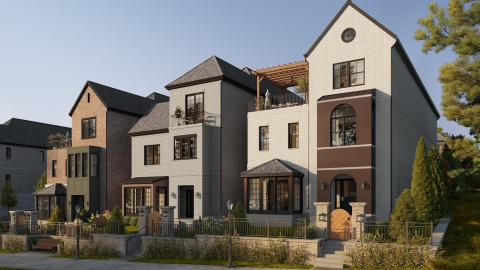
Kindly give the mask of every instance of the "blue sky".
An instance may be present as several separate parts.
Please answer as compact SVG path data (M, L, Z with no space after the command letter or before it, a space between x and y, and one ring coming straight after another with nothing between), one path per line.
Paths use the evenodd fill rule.
M8 1L0 0L0 123L14 117L63 125L70 125L69 111L86 80L92 80L141 95L146 95L154 91L166 94L165 85L210 56L216 55L239 67L258 68L302 60L304 54L341 7L345 1L283 0L254 0L232 1L223 0L127 1L120 0L102 1L85 0L81 1ZM426 55L421 52L421 42L415 41L414 36L418 19L426 15L429 0L354 0L355 3L398 35L434 101L440 111L441 86L437 80L439 66L454 59L454 55L448 52ZM442 118L438 125L453 133L469 133L466 129ZM446 6L448 0L437 0L441 5Z

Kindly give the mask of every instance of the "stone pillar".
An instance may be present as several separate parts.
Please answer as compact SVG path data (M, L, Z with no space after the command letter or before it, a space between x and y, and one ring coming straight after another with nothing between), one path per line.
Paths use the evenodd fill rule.
M366 203L364 202L351 202L350 205L352 208L351 222L352 226L352 238L356 239L360 239L361 233L361 223L363 223L365 219L366 215L365 214L365 209Z
M36 211L25 211L25 214L27 219L27 223L30 224L37 225L38 223L38 212Z
M162 206L161 208L160 206L161 221L164 222L173 223L174 219L174 209L177 207L173 206Z
M150 206L139 206L138 209L139 220L138 221L139 233L144 234L148 233L147 232L147 228L149 220L149 217L152 210L152 207Z
M162 206L164 207L160 207L160 211L161 219L159 231L160 235L164 237L172 237L174 232L174 212L175 206Z
M325 231L325 236L327 240L329 237L330 230L331 208L331 203L329 202L314 202L316 209L315 221L316 227L319 232L321 232Z

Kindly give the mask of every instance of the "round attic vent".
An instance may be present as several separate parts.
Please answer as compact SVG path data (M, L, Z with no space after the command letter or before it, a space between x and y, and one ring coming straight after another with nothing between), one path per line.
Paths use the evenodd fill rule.
M351 42L355 37L356 33L354 29L352 28L346 28L342 33L341 37L344 42Z

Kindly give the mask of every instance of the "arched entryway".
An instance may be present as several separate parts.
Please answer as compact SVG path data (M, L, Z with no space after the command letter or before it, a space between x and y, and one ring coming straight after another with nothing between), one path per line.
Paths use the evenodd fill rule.
M351 202L356 202L356 185L355 181L352 176L346 175L339 175L334 178L331 183L332 197L333 209L344 209L350 214L352 213L352 209L350 205Z

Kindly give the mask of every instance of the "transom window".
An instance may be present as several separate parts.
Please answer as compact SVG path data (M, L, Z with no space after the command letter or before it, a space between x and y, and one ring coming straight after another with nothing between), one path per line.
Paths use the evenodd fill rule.
M179 136L174 138L174 159L176 160L187 159L192 159L197 158L196 143L196 135L187 135L183 136Z
M341 63L333 64L333 73L334 89L336 89L354 86L363 85L365 77L364 62L364 58L359 60L349 61Z
M299 126L298 122L296 123L289 123L288 126L288 148L299 148Z
M340 105L333 110L331 117L331 146L335 146L350 145L356 144L356 117L355 110L351 106L347 105Z
M158 144L154 145L145 145L144 148L144 165L159 165L160 163L160 145Z
M91 117L93 118L88 118L82 119L82 139L96 138L96 117Z
M269 127L267 126L260 126L259 129L259 149L260 151L264 151L269 150Z

